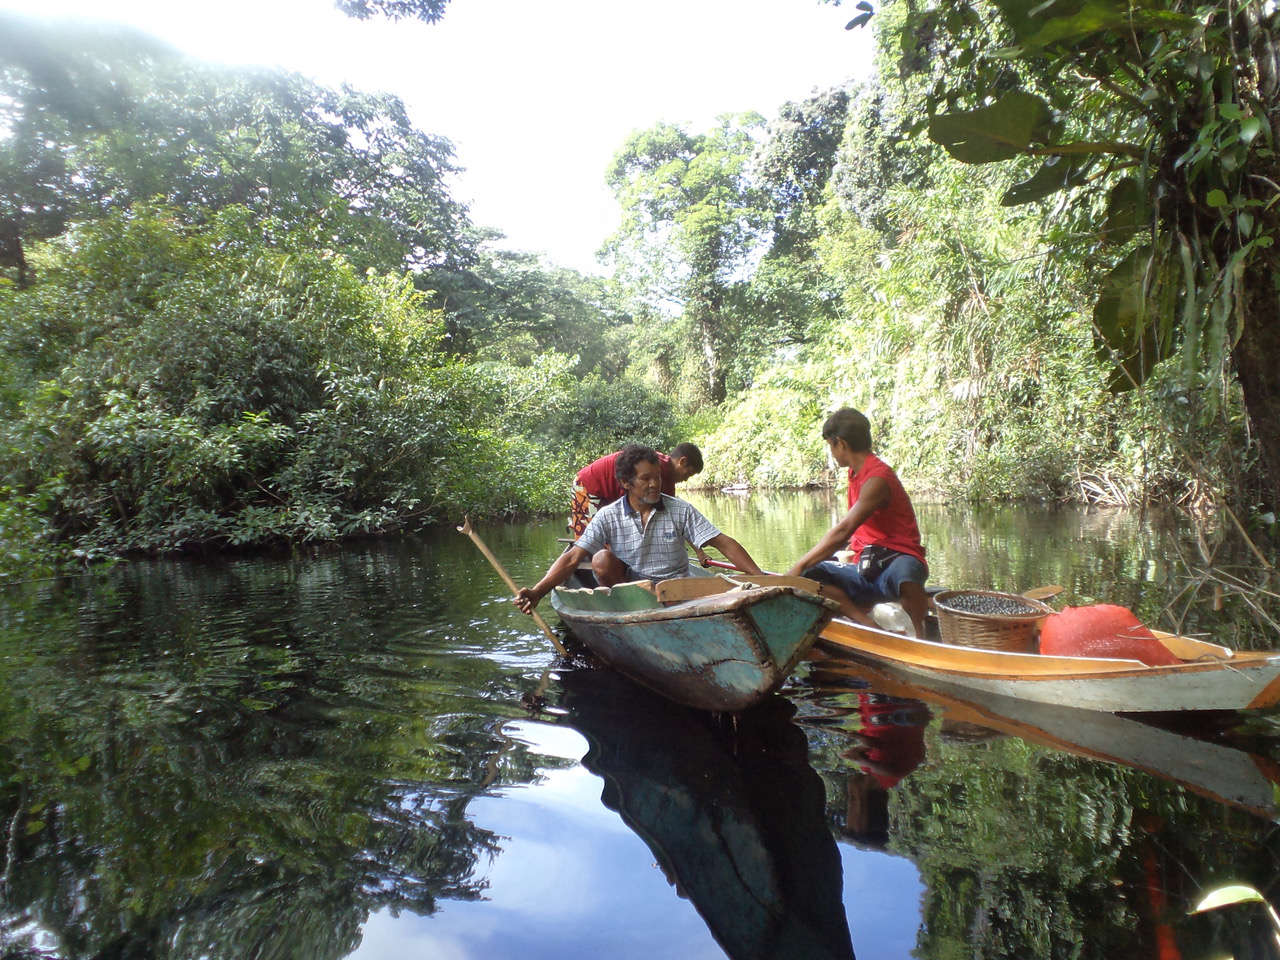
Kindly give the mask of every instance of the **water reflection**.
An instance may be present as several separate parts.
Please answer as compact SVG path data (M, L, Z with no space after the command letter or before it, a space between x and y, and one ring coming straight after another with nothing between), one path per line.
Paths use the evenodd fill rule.
M740 929L800 918L829 953L850 950L845 915L863 956L1102 957L1153 955L1171 937L1190 958L1193 923L1228 926L1226 913L1190 914L1210 890L1248 885L1275 903L1280 885L1280 836L1275 808L1280 712L1227 717L1206 728L1118 717L1086 724L1067 706L1032 717L993 699L962 705L876 677L847 677L833 660L809 664L783 693L799 710L744 730L736 753L717 730L652 720L606 692L609 679L561 665L468 541L450 532L269 558L129 564L97 577L9 589L0 602L0 956L86 957L549 957L606 956L711 960L740 949L723 903L751 907ZM1059 581L1072 592L1063 600L1117 599L1154 623L1178 587L1171 557L1179 536L1131 513L1048 509L942 510L924 505L922 523L937 581L1010 590ZM839 504L829 495L710 499L706 512L771 568L790 562L826 528ZM546 569L561 524L489 526L481 534L524 582ZM781 913L744 894L707 896L708 861L692 856L721 812L720 851L761 867L748 889L780 898ZM692 816L693 828L650 848L652 810L627 799L659 793ZM546 702L570 708L582 734L553 711L531 718L524 706L551 665L565 676L545 688ZM1236 635L1203 605L1195 614L1220 642L1275 643Z
M923 915L913 955L930 960L962 955L1004 957L1176 955L1158 952L1172 943L1185 944L1184 956L1202 956L1206 926L1188 915L1205 891L1231 877L1273 891L1280 859L1275 828L1277 767L1270 757L1251 752L1248 738L1239 742L1231 719L1219 717L1196 729L1186 722L1158 727L1161 717L1134 718L988 697L974 703L957 694L914 688L874 668L828 660L813 664L799 696L802 722L811 732L815 765L828 784L828 817L859 843L910 858L924 881ZM865 739L861 709L847 709L869 698L927 707L933 715L923 733L924 755L910 774L883 792L864 770L850 772L848 743ZM881 816L883 836L859 830Z
M354 948L367 915L382 908L430 915L440 900L474 900L485 893L475 865L499 850L498 836L472 823L469 803L494 783L529 782L544 766L500 734L491 697L516 715L524 679L485 657L458 657L457 627L442 620L449 579L421 555L386 550L278 562L138 565L103 583L51 584L22 604L9 605L0 635L0 805L6 830L0 941L7 950L44 947L63 957L344 956Z
M843 905L841 862L825 821L823 784L808 764L806 738L790 720L794 708L778 696L732 720L678 707L607 671L582 670L567 674L561 679L570 722L591 744L582 764L605 780L602 801L645 841L675 891L691 901L718 942L732 960L813 960L854 958Z

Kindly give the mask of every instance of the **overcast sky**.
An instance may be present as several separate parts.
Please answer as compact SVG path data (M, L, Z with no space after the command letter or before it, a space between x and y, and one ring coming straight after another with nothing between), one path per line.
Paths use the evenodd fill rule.
M872 54L870 32L842 28L856 11L811 0L647 0L642 4L605 0L451 0L442 23L355 21L338 14L327 0L219 0L218 4L179 0L0 0L0 8L43 16L108 20L135 25L198 57L224 63L281 66L333 86L345 81L367 91L389 91L403 98L417 127L450 138L465 171L454 184L454 196L470 205L474 221L506 233L506 247L544 252L554 262L584 270L595 270L594 252L618 222L617 206L604 183L604 168L629 133L663 120L706 128L719 113L755 110L771 118L782 103L869 73Z

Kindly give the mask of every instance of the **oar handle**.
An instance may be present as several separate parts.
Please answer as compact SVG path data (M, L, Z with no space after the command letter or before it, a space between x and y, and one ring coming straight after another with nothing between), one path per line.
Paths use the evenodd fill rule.
M464 523L456 528L458 532L468 535L509 588L514 596L519 594L520 588L508 573L500 562L470 525L469 517L464 517ZM539 613L535 610L531 610L531 614L537 624L553 643L557 651L562 655L567 656L567 651Z
M1060 585L1047 585L1035 588L1023 592L1022 596L1029 599L1045 602L1057 596L1063 592L1064 588Z
M704 566L743 572L741 568L729 562L710 559L706 561L697 561ZM767 571L761 570L762 574L772 576L777 575ZM697 559L690 557L691 560Z

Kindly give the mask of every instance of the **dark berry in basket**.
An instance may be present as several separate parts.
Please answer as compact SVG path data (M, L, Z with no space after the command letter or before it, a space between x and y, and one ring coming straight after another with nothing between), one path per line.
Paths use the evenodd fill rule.
M945 608L964 613L992 616L1021 616L1044 613L1043 609L1013 596L994 596L976 593L962 594L947 597L942 603Z

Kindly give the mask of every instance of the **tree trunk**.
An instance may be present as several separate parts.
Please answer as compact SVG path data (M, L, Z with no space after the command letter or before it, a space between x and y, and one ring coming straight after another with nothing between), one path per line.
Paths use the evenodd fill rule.
M723 293L714 281L696 282L687 304L687 309L699 336L707 387L707 395L711 402L718 404L724 401L726 394L726 379L721 357L720 334Z
M1273 510L1280 509L1280 315L1280 300L1274 288L1274 273L1261 267L1276 267L1267 258L1246 279L1246 296L1243 332L1232 353L1246 408L1259 449L1268 507Z

